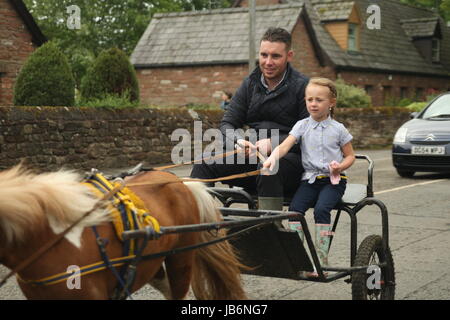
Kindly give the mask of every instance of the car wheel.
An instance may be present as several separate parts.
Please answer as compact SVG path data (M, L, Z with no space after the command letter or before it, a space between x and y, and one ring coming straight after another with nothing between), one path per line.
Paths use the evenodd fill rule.
M402 177L408 178L412 177L415 173L414 171L405 170L401 169L396 169L398 174Z

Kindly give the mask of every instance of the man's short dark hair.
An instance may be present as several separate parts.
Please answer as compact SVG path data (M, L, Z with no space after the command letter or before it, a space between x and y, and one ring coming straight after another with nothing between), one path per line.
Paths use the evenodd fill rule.
M286 49L288 52L291 48L292 38L290 33L286 30L282 28L276 28L270 27L264 34L261 40L261 41L280 42L285 43L286 47Z

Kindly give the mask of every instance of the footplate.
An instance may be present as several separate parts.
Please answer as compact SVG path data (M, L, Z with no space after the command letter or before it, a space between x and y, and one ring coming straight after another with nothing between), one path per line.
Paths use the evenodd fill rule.
M284 278L296 280L300 280L299 271L313 271L313 267L310 259L297 233L296 232L279 228L273 223L260 225L246 233L230 241L237 250L242 262L253 269L244 272L244 273L261 276ZM235 227L230 230L228 234L239 231L247 227Z

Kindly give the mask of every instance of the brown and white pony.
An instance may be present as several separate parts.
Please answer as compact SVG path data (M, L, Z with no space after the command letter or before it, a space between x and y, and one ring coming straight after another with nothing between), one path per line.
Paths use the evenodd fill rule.
M0 172L0 263L11 269L19 264L94 206L98 199L93 196L86 186L80 184L81 178L76 172L66 170L37 174L25 169L20 165L6 171ZM69 266L74 265L82 267L102 260L99 251L93 231L88 227L96 225L101 237L110 239L106 248L109 258L121 257L122 245L116 234L108 212L103 209L92 213L58 243L33 263L18 273L18 282L25 296L30 299L109 299L118 282L109 269L82 276L79 288L70 289L65 281L56 284L45 286L30 284L30 280L42 279L66 271ZM134 292L149 282L169 299L184 299L191 287L196 299L246 299L241 283L240 270L241 266L228 242L220 243L202 248L139 263L135 282L130 292ZM151 171L134 176L127 182L135 184L149 182L161 184L143 185L131 187L132 191L142 199L151 215L157 219L161 226L184 225L220 221L220 216L213 200L202 184L197 182L183 183L171 174L158 171ZM209 231L189 233L164 235L157 240L150 240L143 253L145 255L191 245L215 238Z

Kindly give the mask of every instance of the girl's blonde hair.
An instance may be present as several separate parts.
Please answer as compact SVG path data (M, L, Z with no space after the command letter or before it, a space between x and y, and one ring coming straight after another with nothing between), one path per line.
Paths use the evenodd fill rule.
M314 77L309 80L309 81L308 85L312 84L327 87L330 91L330 97L337 100L337 91L335 83L331 80L327 78L321 77ZM334 108L336 107L335 105L330 108L330 116L333 117L334 113Z

